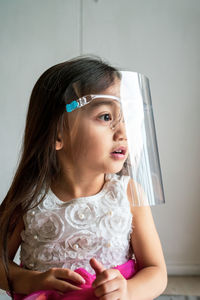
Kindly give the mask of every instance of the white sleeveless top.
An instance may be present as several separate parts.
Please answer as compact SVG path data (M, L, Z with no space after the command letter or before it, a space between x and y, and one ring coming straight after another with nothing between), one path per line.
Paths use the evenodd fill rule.
M129 259L133 257L132 249L130 246L130 235L132 231L132 216L128 199L126 194L129 176L110 174L105 175L106 181L101 191L97 194L92 196L79 198L64 202L58 199L54 193L50 190L40 204L27 212L24 216L25 229L21 233L22 240L20 257L23 267L34 270L45 271L52 267L67 268L74 270L81 267L93 274L95 273L89 264L89 260L94 257L102 263L107 269L124 263Z

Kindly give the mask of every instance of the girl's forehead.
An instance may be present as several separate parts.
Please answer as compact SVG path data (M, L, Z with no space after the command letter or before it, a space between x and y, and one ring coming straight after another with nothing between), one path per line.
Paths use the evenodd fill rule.
M101 94L110 95L111 95L115 96L120 97L120 81L119 79L115 79L114 83L106 89L101 92Z

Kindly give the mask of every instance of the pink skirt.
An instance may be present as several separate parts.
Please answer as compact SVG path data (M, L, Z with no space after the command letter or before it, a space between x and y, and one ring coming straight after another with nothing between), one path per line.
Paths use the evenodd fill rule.
M83 289L76 291L69 291L62 295L60 295L57 291L53 290L42 290L29 294L30 295L15 294L14 297L15 300L95 300L99 299L94 295L94 289L92 288L92 284L96 277L96 275L91 274L84 269L83 268L79 268L74 271L78 273L85 279L86 283L79 286ZM130 260L125 263L121 265L114 267L114 269L118 269L120 272L124 277L124 278L129 279L134 276L134 275L137 271L137 268L136 263L134 260Z

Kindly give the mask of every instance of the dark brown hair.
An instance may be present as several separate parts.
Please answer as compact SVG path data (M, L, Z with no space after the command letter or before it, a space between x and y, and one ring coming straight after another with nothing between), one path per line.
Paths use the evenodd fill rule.
M58 129L64 128L66 119L65 105L77 96L74 91L73 84L78 82L82 96L91 93L97 93L109 87L114 81L114 72L117 70L96 57L78 57L76 58L56 65L50 68L43 73L36 83L32 91L27 116L21 158L15 175L9 190L5 198L0 206L1 250L1 256L5 268L10 289L12 293L12 284L9 279L8 261L7 244L9 236L11 236L18 222L23 216L37 201L41 201L45 195L53 181L59 173L60 168L57 159L55 147ZM43 189L43 195L40 194Z

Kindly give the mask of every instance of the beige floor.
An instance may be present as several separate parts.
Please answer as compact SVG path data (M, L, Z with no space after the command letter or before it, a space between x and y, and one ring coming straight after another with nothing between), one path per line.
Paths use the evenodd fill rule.
M200 276L169 276L168 279L168 284L166 289L164 293L162 294L175 295L191 295L200 296Z

